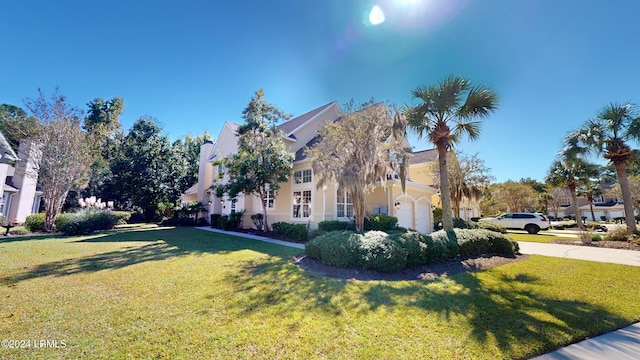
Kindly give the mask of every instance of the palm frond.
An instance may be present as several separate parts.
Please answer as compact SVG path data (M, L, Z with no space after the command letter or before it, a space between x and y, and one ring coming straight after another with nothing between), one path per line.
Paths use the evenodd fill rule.
M487 117L489 115L497 108L498 104L497 94L493 91L483 86L474 86L469 91L465 102L458 111L458 117L463 118Z

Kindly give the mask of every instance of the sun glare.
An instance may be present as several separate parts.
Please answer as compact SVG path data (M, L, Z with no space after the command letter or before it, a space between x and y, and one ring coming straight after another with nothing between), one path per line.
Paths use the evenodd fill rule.
M369 20L372 25L378 25L384 22L385 21L385 17L384 13L381 8L377 5L374 5L369 15Z

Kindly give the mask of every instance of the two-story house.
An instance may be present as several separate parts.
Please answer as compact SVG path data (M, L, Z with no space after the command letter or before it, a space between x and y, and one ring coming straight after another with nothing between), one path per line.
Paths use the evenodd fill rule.
M306 147L311 146L318 140L317 133L328 122L334 122L344 115L339 105L334 101L279 125L284 134L285 141L289 148L295 155L292 173L288 182L281 185L277 193L270 193L266 201L269 224L280 221L307 224L314 229L321 220L347 220L353 217L353 204L348 193L334 186L318 189L310 160L305 154ZM201 146L198 183L183 196L183 200L197 200L206 205L208 214L227 214L244 209L243 228L252 226L250 215L263 212L261 201L253 195L239 197L232 199L225 196L219 198L209 189L218 177L218 169L212 164L216 160L230 155L237 151L237 124L225 122L215 143L207 142ZM415 180L409 172L406 190L403 194L399 178L389 174L387 182L380 182L379 186L365 198L368 214L386 214L398 217L400 226L416 229L428 234L433 230L432 197L438 191L426 183Z

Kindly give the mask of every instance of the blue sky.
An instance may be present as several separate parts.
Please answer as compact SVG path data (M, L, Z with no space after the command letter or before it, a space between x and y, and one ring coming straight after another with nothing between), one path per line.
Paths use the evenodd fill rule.
M571 130L577 128L609 102L640 101L640 76L637 16L640 12L640 2L632 0L521 0L369 0L171 1L25 1L5 1L0 7L1 80L0 102L23 106L23 99L36 96L38 87L50 94L57 85L73 105L83 110L92 98L124 97L126 113L120 118L126 130L142 115L155 116L172 139L206 130L216 137L225 120L240 122L241 112L256 89L264 87L266 99L296 116L335 100L341 105L352 98L363 103L370 98L401 104L412 104L410 91L420 85L435 84L447 75L461 75L496 89L501 103L495 114L485 120L479 141L461 143L460 150L483 158L498 182L529 177L542 181L561 144L562 138ZM384 14L385 22L375 26L368 21L371 10L376 4ZM411 143L416 151L433 147L412 135Z

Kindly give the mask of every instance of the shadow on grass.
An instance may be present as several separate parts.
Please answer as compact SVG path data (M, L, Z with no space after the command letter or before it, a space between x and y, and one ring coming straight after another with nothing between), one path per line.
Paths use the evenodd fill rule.
M234 289L247 295L240 301L232 304L242 313L256 313L266 310L272 311L284 318L292 312L316 312L352 318L354 313L365 315L383 307L386 316L393 316L394 309L417 308L425 311L425 322L432 321L442 322L442 327L447 328L451 323L458 333L452 332L449 336L471 336L475 342L491 347L496 346L502 354L495 358L528 358L583 339L616 329L629 323L629 319L624 318L599 305L576 299L561 299L554 297L553 287L542 278L525 272L515 274L496 272L487 277L481 273L465 273L446 278L397 282L381 281L354 281L326 278L301 272L289 263L276 263L247 266L243 271L229 275L230 283L234 284Z
M70 243L134 243L125 245L116 250L80 257L70 258L32 266L19 273L0 278L0 283L11 284L34 278L52 276L57 277L97 271L108 269L116 269L151 261L159 261L174 257L192 254L217 253L227 253L243 250L250 250L266 254L280 260L289 258L301 250L293 250L280 246L223 234L218 234L190 228L149 228L143 229L117 230L81 238ZM23 237L22 241L45 239L41 235L31 237ZM45 236L48 240L59 236ZM68 243L61 242L60 247ZM72 238L59 238L68 240Z

